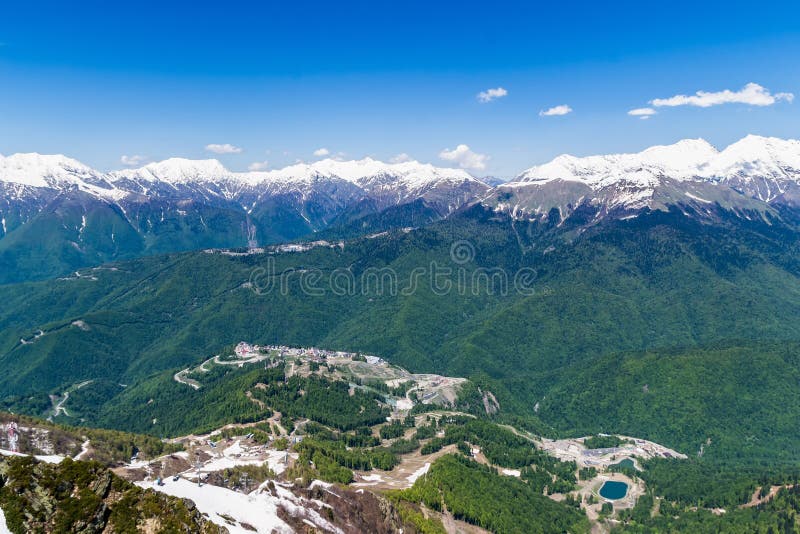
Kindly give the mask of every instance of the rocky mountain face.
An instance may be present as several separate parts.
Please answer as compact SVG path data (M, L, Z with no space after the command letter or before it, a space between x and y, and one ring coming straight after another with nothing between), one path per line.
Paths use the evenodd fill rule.
M428 218L441 218L484 195L490 187L461 170L439 168L415 162L388 164L367 158L359 161L322 160L313 164L301 164L274 171L238 173L228 171L217 160L195 161L175 158L131 170L102 173L64 156L45 156L37 154L17 154L0 160L0 283L62 275L79 267L148 254L207 248L252 247L296 239L335 225L346 225L368 216L373 219L385 210L395 210L386 224L403 226L406 222L395 208L421 204Z
M651 147L639 153L592 156L580 158L568 155L560 156L548 163L530 168L508 183L496 187L483 201L490 206L520 218L537 218L546 216L555 208L563 219L582 206L590 207L597 218L610 215L625 216L646 209L665 209L676 206L704 216L718 206L746 217L760 216L778 207L797 203L800 180L800 141L749 136L719 151L702 139L680 141L672 145Z

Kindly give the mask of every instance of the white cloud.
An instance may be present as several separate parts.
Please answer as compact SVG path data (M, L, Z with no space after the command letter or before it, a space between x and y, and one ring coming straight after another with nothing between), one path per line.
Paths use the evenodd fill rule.
M541 116L560 116L568 114L574 110L569 106L564 104L548 108L550 109L540 111L539 114Z
M124 154L120 159L121 163L126 166L137 166L145 162L147 158L145 156L137 155L133 155L129 156Z
M639 108L633 109L627 112L628 115L640 118L642 120L646 120L657 113L657 111L651 108L646 107L644 108Z
M485 169L489 156L473 152L466 144L460 144L454 150L445 149L440 152L439 157L444 160L457 163L461 168L468 169L481 170Z
M322 157L327 156L331 153L328 149L323 147L318 149L313 152L314 157Z
M234 145L229 144L210 144L206 145L205 150L213 153L220 154L226 154L241 153L242 149Z
M268 167L268 161L264 161L258 162L254 162L249 165L248 168L249 171L262 171L267 169Z
M485 103L491 102L493 100L504 97L508 95L508 91L502 87L498 87L496 88L491 88L481 92L477 96L477 98L480 102Z
M771 94L769 90L756 83L749 83L737 91L726 90L715 92L698 91L693 95L677 95L667 98L651 100L652 105L658 107L664 106L671 107L689 105L703 108L730 103L740 103L755 106L769 106L781 101L792 102L795 96L791 93L781 93Z
M391 164L392 163L402 163L406 162L413 161L412 157L406 153L400 153L390 159Z

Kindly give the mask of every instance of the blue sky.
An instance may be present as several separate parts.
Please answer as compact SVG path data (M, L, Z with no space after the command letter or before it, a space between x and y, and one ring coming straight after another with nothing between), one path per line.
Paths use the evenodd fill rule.
M506 177L565 152L581 155L635 150L688 137L703 137L721 147L749 133L800 138L800 5L796 2L672 2L648 8L645 2L586 3L476 2L171 2L26 2L7 3L0 11L0 154L28 151L64 153L101 169L120 168L123 154L146 161L176 156L195 158L216 157L232 169L243 170L257 161L276 168L300 160L311 161L319 148L354 159L369 155L386 160L402 153L437 164L472 165L471 172ZM710 95L692 105L654 106L652 100L726 90L734 96ZM762 87L769 104L737 93L750 82ZM471 157L442 160L442 152L467 144ZM500 87L508 94L482 104L478 93ZM231 145L240 151L216 155L205 148L210 144ZM566 115L540 116L540 112L563 104L573 110ZM655 111L647 121L627 113L637 107ZM716 104L727 98L740 102Z

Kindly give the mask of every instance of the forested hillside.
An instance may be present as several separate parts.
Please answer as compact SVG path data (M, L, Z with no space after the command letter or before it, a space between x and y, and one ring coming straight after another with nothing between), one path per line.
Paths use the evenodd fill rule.
M141 259L85 271L68 279L1 287L0 298L7 304L0 313L0 364L9 371L0 378L4 406L42 415L50 408L49 393L60 393L83 380L94 379L81 395L95 395L99 407L158 371L179 370L241 340L362 351L383 356L416 372L433 372L468 377L496 393L504 414L536 419L567 433L611 432L638 433L693 454L710 438L706 456L772 459L795 455L796 432L788 422L800 415L798 394L792 386L798 364L787 344L800 340L800 269L795 228L779 221L750 220L719 211L713 224L675 211L646 213L635 218L605 222L585 231L579 213L562 225L557 217L539 222L516 221L476 207L431 226L294 252L232 255L200 252ZM450 268L450 291L438 289L429 276L433 267ZM497 267L507 273L508 289L484 273ZM467 242L467 259L451 255L453 245ZM526 274L524 288L513 287L517 273ZM339 292L342 275L354 284ZM381 289L376 280L390 272ZM414 268L429 270L415 279ZM460 291L459 276L469 281Z

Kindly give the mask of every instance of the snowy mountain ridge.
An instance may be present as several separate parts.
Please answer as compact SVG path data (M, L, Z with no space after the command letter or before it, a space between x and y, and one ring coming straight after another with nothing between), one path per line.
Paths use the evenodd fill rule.
M685 179L697 175L699 167L705 164L717 154L717 150L704 139L680 141L672 145L651 147L639 153L600 155L584 157L577 157L566 154L559 156L547 163L529 168L514 179L510 183L544 183L554 180L565 180L582 182L594 188L602 187L623 179L633 179L648 182L654 177L665 175L681 179Z
M0 156L0 181L36 187L56 187L66 185L80 185L105 180L109 186L129 180L148 182L162 182L175 185L180 184L228 181L250 186L269 183L307 183L320 178L341 179L360 186L374 182L378 178L399 183L411 188L418 188L440 181L460 182L479 181L464 170L438 167L413 161L394 163L386 163L370 158L348 161L326 159L311 163L298 163L281 169L265 171L235 172L227 170L217 159L195 160L183 158L172 158L133 169L127 169L103 173L65 155L44 155L36 153L19 153L9 156Z
M582 206L589 206L598 219L614 213L624 217L641 210L666 210L674 206L691 206L695 213L709 215L717 205L746 217L753 213L763 213L779 206L800 207L800 141L750 135L719 151L704 139L686 139L670 145L654 146L637 153L616 154L581 157L562 155L547 163L529 168L511 181L495 188L483 199L484 203L497 211L507 213L516 218L541 218L556 209L563 220Z
M66 156L29 153L0 157L0 195L5 201L40 200L67 191L82 191L105 202L118 203L125 211L125 204L167 200L175 202L233 202L249 213L259 205L279 197L296 204L320 204L325 206L323 211L336 210L370 198L378 210L422 199L443 215L451 212L485 193L490 187L461 169L441 168L413 161L394 163L385 163L371 158L349 161L326 159L311 163L294 164L278 170L242 172L229 171L217 159L199 160L172 158L135 168L104 173ZM297 206L303 218L314 218L305 212L307 207ZM312 212L321 210L309 207Z
M366 191L398 188L408 192L420 192L438 184L483 184L463 169L444 168L415 161L387 163L370 158L348 161L325 159L311 163L298 163L277 170L241 172L228 171L217 159L199 160L172 158L140 167L103 173L65 155L22 154L0 157L0 181L31 187L60 189L72 187L115 199L128 192L145 193L152 190L154 184L208 189L209 184L216 186L217 192L226 191L228 199L247 189L251 193L302 190L320 181L346 182ZM750 135L719 151L704 139L685 139L670 145L653 146L640 152L579 157L564 154L546 163L529 168L503 186L521 187L561 180L583 183L595 191L614 184L625 183L654 188L664 177L680 181L703 181L728 185L758 199L769 202L785 192L790 185L800 183L800 141Z
M530 184L542 184L556 180L580 182L596 190L621 182L627 182L644 186L655 186L665 177L680 181L703 181L728 185L760 200L769 202L784 192L788 182L800 184L800 141L749 135L719 151L704 139L686 139L671 145L654 146L637 153L602 155L583 157L562 155L545 164L532 167L518 175L511 183L518 187ZM765 179L772 182L765 187L754 186Z
M173 158L136 168L103 173L64 155L17 154L0 158L0 254L8 258L0 282L12 282L35 277L59 276L83 266L156 253L213 248L257 247L305 238L322 231L349 236L368 235L392 228L421 227L476 203L518 219L539 219L555 215L562 221L579 211L578 225L589 225L606 217L619 218L633 216L642 211L681 209L687 215L713 219L721 208L737 217L769 219L785 212L800 218L800 141L749 136L720 151L702 139L689 139L670 145L652 147L635 154L616 154L581 158L567 155L531 168L508 183L492 186L460 169L443 168L414 161L386 163L370 158L352 161L328 159L267 171L231 172L219 161ZM42 250L47 250L51 260L42 266Z

